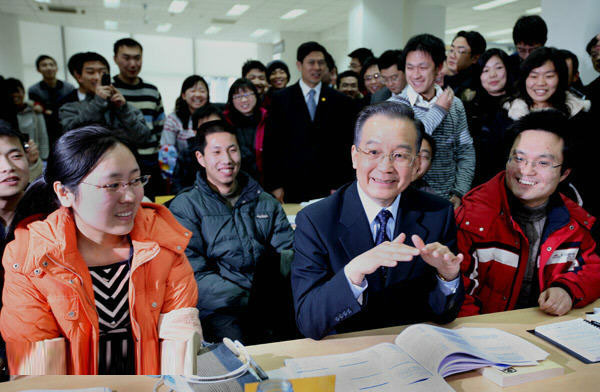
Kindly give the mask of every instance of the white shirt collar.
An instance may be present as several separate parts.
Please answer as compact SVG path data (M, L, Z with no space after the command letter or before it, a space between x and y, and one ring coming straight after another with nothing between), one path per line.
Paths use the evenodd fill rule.
M77 89L77 93L78 99L79 101L83 101L85 100L87 95L86 93L82 93L79 89Z
M435 93L436 93L434 97L429 101L427 101L408 84L407 85L404 90L411 106L419 106L429 108L435 104L438 98L443 92L442 88L436 84L434 84Z
M308 96L308 94L311 89L303 80L304 79L300 78L299 83L300 86L304 97L305 101ZM319 98L322 86L322 82L320 82L313 88L315 91L315 99L317 103Z
M398 210L401 194L398 194L393 203L388 207L383 207L378 204L364 192L357 180L357 186L358 194L367 217L370 226L372 226L373 222L380 211L385 208L392 214L392 218L395 222Z

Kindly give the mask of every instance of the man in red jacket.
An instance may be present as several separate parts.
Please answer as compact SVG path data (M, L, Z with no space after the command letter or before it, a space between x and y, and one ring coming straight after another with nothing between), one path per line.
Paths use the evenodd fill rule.
M516 136L504 171L485 183L470 191L463 199L461 207L456 212L459 251L465 255L461 268L467 296L458 316L463 316L537 306L544 312L559 316L565 314L573 307L585 306L600 297L600 257L590 231L596 219L575 203L557 191L558 184L569 175L573 154L566 117L553 109L531 113L515 123L512 128Z

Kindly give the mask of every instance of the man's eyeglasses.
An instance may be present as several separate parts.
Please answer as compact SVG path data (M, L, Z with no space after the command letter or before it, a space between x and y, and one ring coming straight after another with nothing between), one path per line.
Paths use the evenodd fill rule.
M246 93L233 95L233 100L239 101L243 99L243 98L247 98L249 99L254 96L254 93L252 92L248 92L250 93Z
M396 74L389 77L381 76L385 84L386 83L393 83L397 82L400 77L400 75L398 74Z
M143 175L130 181L119 181L112 183L103 185L99 185L83 182L80 183L96 187L98 189L103 189L108 192L115 193L128 187L136 188L140 188L147 184L151 176L149 175Z
M537 169L541 171L550 171L563 165L561 164L554 164L554 162L547 160L530 161L524 158L520 157L516 155L512 155L508 161L509 163L520 168L524 166L526 167L530 162L533 169Z
M469 54L470 52L469 50L461 48L455 48L451 47L446 53L448 55L454 54L458 55L462 55Z
M382 76L378 73L376 73L372 75L365 75L364 77L365 81L369 81L375 79L373 80L377 80Z
M415 157L414 155L406 152L396 151L388 154L384 154L381 150L373 149L363 150L357 146L356 147L357 151L362 152L368 160L375 161L381 161L381 159L387 157L395 164L402 167L410 166L413 164Z

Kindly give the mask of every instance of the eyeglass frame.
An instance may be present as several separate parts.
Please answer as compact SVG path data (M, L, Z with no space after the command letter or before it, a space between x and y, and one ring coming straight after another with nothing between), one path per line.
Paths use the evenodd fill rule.
M129 181L117 181L107 184L101 185L93 184L82 181L81 180L80 184L84 184L92 186L98 189L102 189L109 193L117 193L129 187L136 189L140 187L143 188L149 181L152 175L141 175ZM117 184L119 185L116 189L111 187ZM134 184L138 180L139 185Z
M532 168L536 169L537 168L550 171L551 169L555 169L562 166L563 164L564 163L557 164L553 164L549 161L550 162L550 166L539 166L537 165L541 162L538 160L530 160L523 158L519 157L515 154L513 154L508 158L508 162L519 167L523 166L524 163L525 167L531 163ZM520 159L521 161L522 162L515 161L515 159Z
M381 75L379 72L372 75L364 75L364 79L365 81L369 81L373 79L377 80L383 77Z
M376 161L380 162L382 159L387 157L393 164L398 164L396 160L391 156L396 153L398 151L394 151L390 153L386 154L382 152L380 157L375 157L367 151L363 150L357 145L355 145L356 150L361 153L365 155L366 158L370 161ZM417 155L406 153L406 155L410 155L411 157L410 163L406 165L398 165L401 167L410 167L413 165ZM373 151L375 150L370 150Z
M471 50L467 50L467 49L460 50L457 48L450 47L447 51L446 49L446 55L454 54L455 52L457 55L461 55L470 54L471 52Z
M232 96L232 100L239 101L240 101L244 98L250 99L251 97L255 96L255 93L253 92L248 92L246 93L240 94L236 94Z

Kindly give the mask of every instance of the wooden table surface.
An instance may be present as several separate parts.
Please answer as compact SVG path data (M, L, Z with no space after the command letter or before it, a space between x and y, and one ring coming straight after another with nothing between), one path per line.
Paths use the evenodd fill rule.
M550 353L549 359L564 367L565 375L506 388L502 388L481 376L475 370L445 378L456 391L533 391L537 392L562 391L560 392L600 391L600 364L586 365L550 344L530 334L528 330L540 325L581 317L594 307L600 307L600 300L584 308L572 310L568 315L560 317L549 316L535 308L460 318L444 327L453 328L466 326L479 327L495 327L522 337ZM272 370L282 366L286 358L344 353L363 349L382 342L393 342L396 336L404 327L400 326L331 336L319 341L304 339L252 346L248 346L248 351L265 370ZM83 388L97 386L104 386L120 392L129 391L134 392L151 391L157 379L144 376L42 376L25 378L6 383L0 384L0 391L5 392L20 391L27 389ZM167 391L163 386L159 391Z

